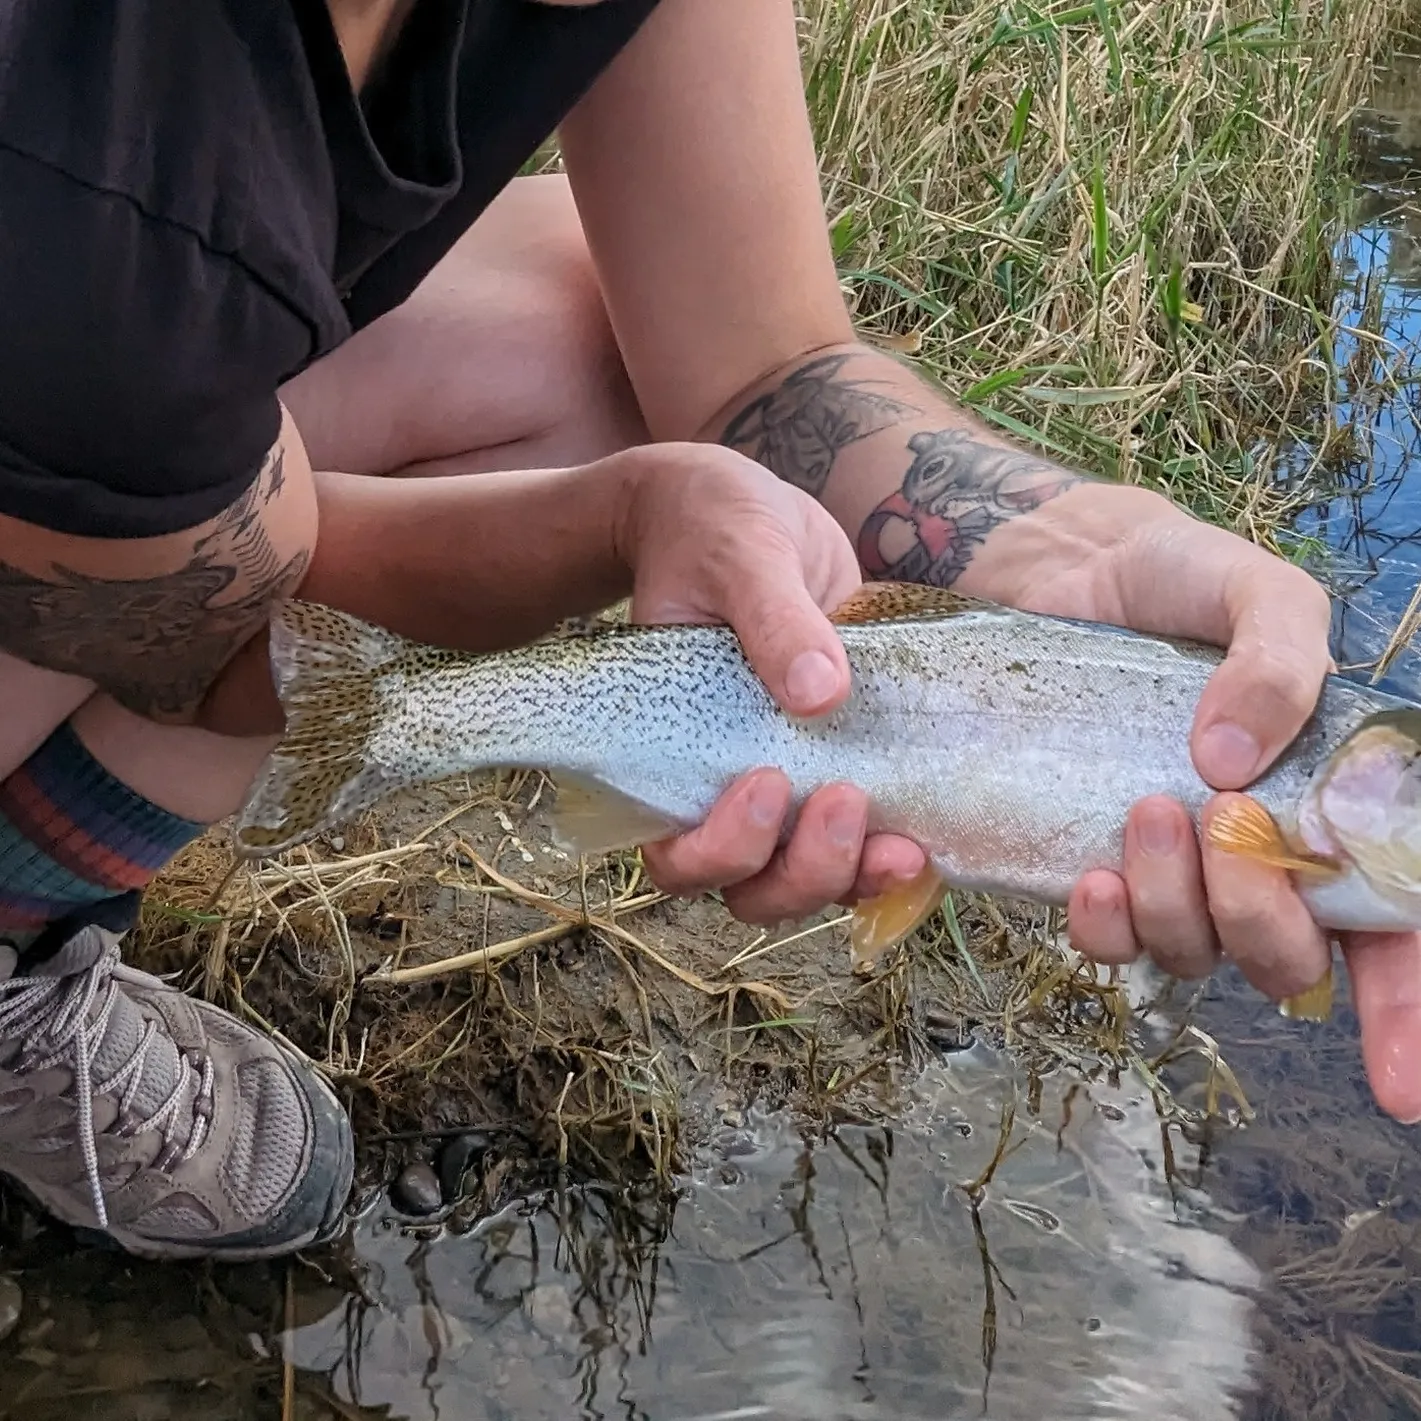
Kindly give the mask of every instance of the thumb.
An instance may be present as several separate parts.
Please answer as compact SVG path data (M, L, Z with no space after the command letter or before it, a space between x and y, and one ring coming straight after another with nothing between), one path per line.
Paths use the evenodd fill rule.
M1332 666L1328 644L1331 610L1327 594L1314 579L1278 559L1253 563L1226 601L1231 634L1227 656L1209 681L1196 713L1191 748L1200 775L1218 790L1241 790L1259 776L1297 735L1315 707L1324 679Z
M767 547L764 540L747 540L741 553L725 567L720 589L721 615L736 631L748 661L778 704L790 715L815 716L827 713L848 698L852 678L842 641L809 590L800 551L787 539L773 539L779 546Z

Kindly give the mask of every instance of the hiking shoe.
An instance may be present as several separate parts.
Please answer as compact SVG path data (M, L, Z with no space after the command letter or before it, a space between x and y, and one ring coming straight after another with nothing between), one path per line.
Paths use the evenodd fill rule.
M345 1112L323 1080L269 1038L227 1014L148 975L123 967L114 935L90 926L30 973L18 974L15 950L0 943L0 1170L48 1212L80 1230L95 1231L132 1254L147 1258L250 1260L278 1256L323 1241L338 1229L354 1171L351 1132Z

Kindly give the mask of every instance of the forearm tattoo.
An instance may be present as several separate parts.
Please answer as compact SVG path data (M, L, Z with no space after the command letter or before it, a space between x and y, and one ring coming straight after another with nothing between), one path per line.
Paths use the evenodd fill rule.
M91 680L132 711L150 717L182 717L195 709L229 658L264 625L271 603L294 588L306 571L310 552L303 550L283 560L271 542L264 519L267 506L278 496L285 479L280 445L269 455L257 480L194 544L188 562L175 572L155 577L116 579L94 576L54 563L44 574L33 574L0 561L0 646L26 662Z
M900 490L880 503L861 528L856 546L861 564L868 578L923 583L947 588L963 574L977 549L993 530L1012 518L1032 511L1080 481L1080 477L1023 451L987 442L968 428L915 433L907 443L913 457Z
M906 441L911 460L900 489L879 504L858 533L856 551L869 578L920 582L946 587L958 580L989 533L1009 519L1034 510L1083 478L1030 453L996 442L974 427L957 427L934 430L917 429ZM823 494L840 452L853 444L901 425L924 422L924 410L907 402L883 378L844 376L845 367L866 351L817 357L788 376L778 387L747 405L724 430L721 442L751 456L787 481L819 498Z
M760 462L786 481L818 498L823 493L839 453L848 446L883 431L922 411L898 398L880 380L843 378L841 372L852 356L841 354L816 358L789 375L778 387L747 405L726 427L720 442Z

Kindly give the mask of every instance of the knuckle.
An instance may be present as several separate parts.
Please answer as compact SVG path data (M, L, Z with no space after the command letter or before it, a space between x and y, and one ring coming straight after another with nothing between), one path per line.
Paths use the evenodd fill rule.
M1321 974L1321 966L1315 971L1308 971L1313 954L1304 946L1295 943L1292 951L1286 950L1271 937L1257 936L1236 940L1225 934L1224 949L1228 957L1237 963L1245 978L1258 990L1276 1000L1305 991L1317 981Z
M725 890L723 897L726 908L737 921L754 926L771 928L795 916L781 901L774 882L767 881Z
M806 916L852 891L857 873L857 857L831 852L807 853L802 851L798 855L786 853L782 884L784 897L794 905L794 916Z
M1186 887L1173 881L1162 881L1157 875L1147 875L1130 883L1130 904L1131 914L1141 934L1152 939L1167 939L1198 935L1192 929L1197 910Z
M1189 519L1191 515L1176 501L1158 491L1131 484L1128 491L1121 489L1122 496L1132 499L1131 520L1136 526L1151 525L1158 519L1171 516Z
M1304 712L1312 706L1318 694L1319 676L1299 655L1292 655L1266 648L1258 648L1251 653L1247 665L1249 675L1260 693L1294 712Z
M1317 984L1321 977L1323 969L1320 965L1314 970L1309 970L1309 961L1311 954L1290 954L1280 956L1270 963L1267 980L1260 984L1262 990L1276 998L1290 997L1304 992Z
M1174 943L1169 946L1150 947L1150 957L1161 970L1181 981L1198 981L1210 975L1216 963L1216 956L1212 946L1193 943L1186 944Z
M1289 607L1311 617L1324 627L1330 624L1332 611L1331 598L1322 584L1311 574L1296 565L1278 560L1275 566L1281 596L1286 597Z
M689 877L676 866L670 849L643 847L643 859L647 872L658 890L676 897L686 896L700 890Z
M724 884L737 882L752 875L759 865L744 862L745 856L730 845L718 845L694 834L656 846L644 846L643 851L644 860L656 886L663 891L680 897L693 896Z
M1187 885L1179 884L1135 890L1132 886L1131 905L1137 932L1145 949L1161 964L1199 966L1198 972L1176 972L1176 975L1206 975L1211 968L1218 949L1217 937L1207 910Z
M1285 908L1278 884L1259 883L1253 880L1243 881L1227 874L1210 885L1209 908L1217 934L1230 956L1238 960L1258 960L1269 952L1271 940Z
M780 595L771 600L757 600L754 610L753 626L747 628L762 645L775 647L787 655L801 648L806 639L802 609L790 598Z
M1127 905L1098 883L1088 889L1084 884L1073 897L1068 907L1068 931L1071 942L1083 955L1095 961L1109 963L1125 963L1135 960L1141 953Z

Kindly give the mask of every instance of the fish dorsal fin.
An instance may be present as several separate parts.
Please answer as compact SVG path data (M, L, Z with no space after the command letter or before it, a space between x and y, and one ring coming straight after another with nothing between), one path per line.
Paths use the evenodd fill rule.
M1341 865L1334 860L1291 845L1271 814L1255 801L1240 797L1213 816L1206 837L1215 848L1271 866L1315 877L1328 878L1341 872Z
M883 954L903 941L924 922L943 901L947 886L930 864L914 879L874 898L863 900L855 907L850 931L852 968L858 973L871 971Z
M971 611L989 609L994 605L944 589L918 584L885 581L865 583L829 615L829 620L838 625L852 625L933 615L952 616Z
M691 827L593 777L561 772L555 775L557 794L553 815L553 838L558 847L575 854L592 856L636 847L670 837Z

